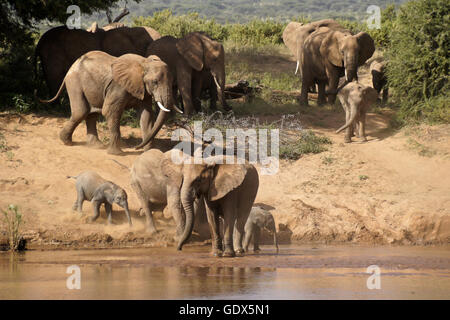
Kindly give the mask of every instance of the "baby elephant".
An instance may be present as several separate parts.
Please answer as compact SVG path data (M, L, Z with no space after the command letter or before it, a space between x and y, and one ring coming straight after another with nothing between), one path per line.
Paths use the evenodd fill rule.
M363 85L357 82L351 82L346 85L339 91L338 96L342 106L346 114L346 124L336 131L336 134L346 129L345 142L350 144L354 129L356 132L356 136L363 139L363 141L367 141L365 133L365 129L366 113L370 106L376 103L378 97L378 93L375 89Z
M274 243L276 248L277 254L279 250L276 231L274 218L268 211L256 206L251 209L251 211L244 228L245 236L243 245L245 251L248 252L248 247L250 242L253 236L254 252L260 251L259 244L261 229L265 229L274 235Z
M94 210L94 215L91 219L91 222L95 221L100 215L100 207L103 203L108 216L108 223L112 224L112 204L115 203L124 208L130 227L132 224L129 212L127 198L127 194L124 189L113 183L104 179L95 172L91 171L81 172L77 177L67 176L67 178L72 178L76 179L77 199L73 206L73 210L77 210L78 212L82 212L82 206L85 199L92 202Z
M370 66L370 72L372 76L372 81L373 87L376 91L377 89L378 94L383 90L382 98L382 102L383 104L387 102L388 98L388 88L387 81L385 73L386 66L386 62L384 61L380 62L376 61L373 61Z

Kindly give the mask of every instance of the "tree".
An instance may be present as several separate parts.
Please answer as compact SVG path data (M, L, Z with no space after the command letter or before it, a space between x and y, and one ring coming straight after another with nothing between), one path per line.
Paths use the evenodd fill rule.
M37 26L42 21L47 21L65 23L67 19L71 14L66 12L69 6L74 4L74 0L1 0L0 6L0 109L5 107L4 104L9 104L14 103L20 100L30 100L24 96L31 96L30 88L34 87L30 76L32 68L31 58L33 54L35 41L39 37ZM82 1L75 1L75 4L79 6L81 13L88 14L116 7L119 0L86 0ZM133 0L136 2L142 1L140 0Z

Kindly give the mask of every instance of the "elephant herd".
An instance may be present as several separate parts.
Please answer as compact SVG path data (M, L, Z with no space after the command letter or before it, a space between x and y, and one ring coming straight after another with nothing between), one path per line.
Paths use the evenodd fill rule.
M92 30L70 30L63 26L50 29L39 40L35 53L35 62L40 59L44 78L53 97L42 102L55 102L66 88L70 100L71 116L60 132L60 138L65 145L72 145L72 133L82 121L86 121L88 145L103 147L98 137L96 125L99 113L106 118L110 136L107 152L111 154L121 154L120 139L120 120L125 108L139 109L142 141L136 148L145 148L145 152L138 157L130 171L132 187L139 199L141 208L145 214L147 232L156 233L152 212L158 206L167 206L177 225L178 250L182 248L192 233L198 199L202 199L211 234L214 254L228 256L243 254L248 245L249 235L244 242L245 230L258 230L262 214L255 211L254 218L248 219L257 193L259 182L257 170L251 164L223 164L221 156L210 157L201 164L175 164L172 160L174 150L164 153L151 147L151 142L167 120L169 113L173 111L189 116L200 110L202 92L209 89L211 102L209 107L214 108L218 99L225 111L232 110L225 100L225 51L223 45L202 32L192 32L179 39L169 36L161 37L157 31L148 27L128 27L117 25L104 29L93 26ZM283 40L297 60L296 72L302 77L301 104L308 104L308 90L318 85L318 104L334 103L337 94L346 112L346 124L337 131L347 129L345 141L350 142L354 130L365 140L365 111L376 100L382 87L387 97L382 66L374 67L374 90L357 83L357 71L372 55L375 49L373 40L367 33L361 32L355 35L335 21L328 19L305 24L290 22L283 33ZM113 183L105 180L92 171L76 176L78 197L73 209L81 210L83 200L90 200L94 206L94 220L98 217L100 205L104 204L110 221L113 202L124 208L131 224L125 191ZM338 88L339 81L344 75L345 83ZM219 216L223 218L223 231L220 226ZM159 107L154 110L153 103Z

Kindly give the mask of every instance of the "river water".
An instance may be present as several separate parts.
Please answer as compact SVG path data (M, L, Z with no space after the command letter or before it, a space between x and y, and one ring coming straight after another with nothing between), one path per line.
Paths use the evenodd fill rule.
M264 246L260 255L251 254L241 258L214 258L210 256L208 246L201 247L187 246L179 253L173 248L152 248L56 251L28 251L22 254L0 253L0 299L450 299L450 246L442 247L372 247L350 246L280 246L280 252L277 256L271 247ZM68 278L77 274L67 272L69 266L76 266L80 272L79 282L70 278L69 287L75 283L80 283L81 289L68 289ZM369 273L366 268L372 265L378 266ZM380 270L379 278L373 270Z

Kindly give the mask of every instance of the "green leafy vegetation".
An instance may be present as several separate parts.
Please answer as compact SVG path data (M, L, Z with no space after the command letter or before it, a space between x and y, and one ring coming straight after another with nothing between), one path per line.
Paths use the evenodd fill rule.
M296 140L287 142L280 145L280 158L285 159L295 160L306 154L312 153L315 154L320 153L327 150L326 146L332 143L328 137L320 136L316 135L313 131L309 130L302 130L300 137Z
M407 3L400 8L394 21L390 35L390 44L386 54L389 61L387 72L389 85L393 90L394 96L400 107L398 115L401 120L425 120L433 122L450 122L449 68L450 32L449 28L450 22L450 2L443 0L415 0Z

